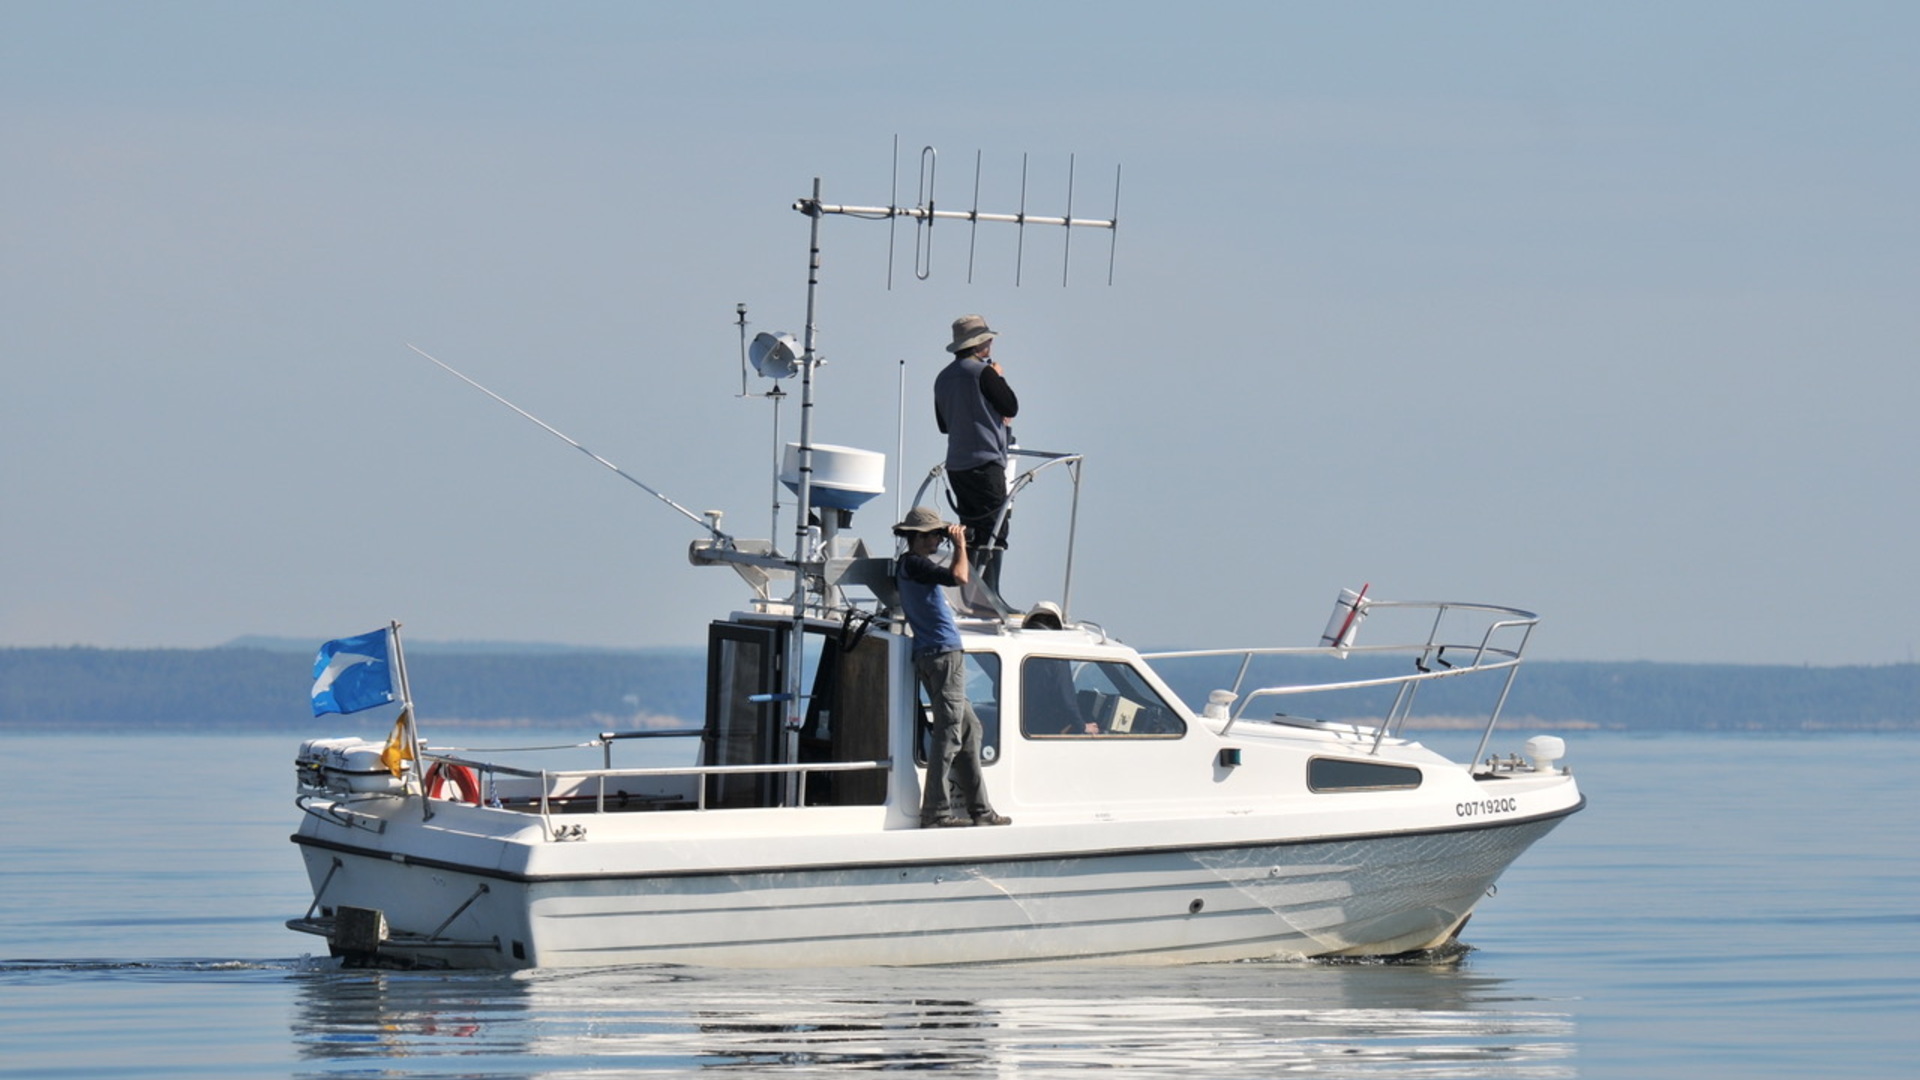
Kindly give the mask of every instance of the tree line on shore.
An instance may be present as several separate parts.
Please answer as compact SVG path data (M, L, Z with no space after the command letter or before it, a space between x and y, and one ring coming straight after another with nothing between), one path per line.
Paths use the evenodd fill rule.
M1510 721L1543 727L1633 732L1688 731L1920 731L1920 664L1820 667L1612 662L1530 661L1521 671L1502 712ZM0 728L21 730L76 729L258 730L310 734L356 729L356 717L313 718L309 708L312 654L270 648L127 649L65 648L0 648ZM697 724L705 711L706 660L697 650L569 651L455 651L440 649L408 656L413 698L422 719L599 731L662 723ZM1447 680L1422 693L1426 713L1484 715L1481 703L1448 698L1458 680ZM1193 704L1232 673L1204 670L1167 674L1174 689ZM1331 671L1313 670L1303 677L1325 677Z

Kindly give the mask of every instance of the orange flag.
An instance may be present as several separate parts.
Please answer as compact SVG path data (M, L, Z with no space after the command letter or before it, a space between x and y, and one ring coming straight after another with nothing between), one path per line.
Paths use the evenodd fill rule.
M414 756L408 729L411 723L411 709L404 709L397 719L381 756L381 760L396 778L404 774L407 762L414 760Z

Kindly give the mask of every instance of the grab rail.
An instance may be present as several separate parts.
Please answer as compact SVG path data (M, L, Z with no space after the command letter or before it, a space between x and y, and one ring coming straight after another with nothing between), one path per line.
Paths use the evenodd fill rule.
M697 776L695 811L707 811L705 778L718 775L795 774L803 787L810 774L886 770L893 768L893 759L885 758L868 761L650 767L623 769L550 770L521 768L495 762L427 752L423 755L427 760L468 767L483 775L498 774L540 780L539 812L552 835L550 795L556 782L571 780L598 780L594 813L605 814L606 779Z
M1071 619L1071 605L1081 483L1084 453L1030 450L1013 447L1008 450L1009 458L1030 458L1040 462L1011 476L1007 498L1001 504L987 536L998 536L1020 493L1036 481L1042 472L1061 466L1066 470L1071 487L1060 603L1063 618ZM946 478L946 466L944 462L932 466L913 495L915 505L932 505L936 501L928 497L934 486Z
M603 731L597 736L603 747L603 768L612 769L612 743L619 740L691 737L703 737L707 734L704 728L690 729L649 729L621 732Z
M1377 753L1383 740L1407 722L1420 684L1438 679L1506 670L1507 674L1469 768L1483 755L1502 713L1538 615L1521 609L1496 605L1452 602L1369 600L1365 611L1433 609L1434 618L1425 640L1384 645L1365 645L1237 648L1170 651L1141 654L1150 663L1163 660L1241 656L1241 664L1230 689L1238 701L1220 734L1226 735L1257 699L1393 686L1399 688L1395 700L1374 735L1371 753ZM1254 658L1264 656L1347 658L1354 655L1390 655L1413 656L1416 672L1331 682L1267 686L1240 693ZM1485 626L1477 641L1446 642L1440 636L1449 615L1463 613L1499 616ZM1467 662L1451 663L1445 656L1450 649L1471 654ZM1518 642L1505 641L1517 632Z

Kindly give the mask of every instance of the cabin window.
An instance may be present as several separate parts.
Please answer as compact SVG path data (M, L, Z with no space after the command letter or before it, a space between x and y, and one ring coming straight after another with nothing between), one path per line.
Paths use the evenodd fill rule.
M983 765L991 765L997 760L1001 735L1000 714L1001 659L994 653L965 653L966 695L983 728L981 759ZM916 762L922 766L927 763L932 740L932 710L925 689L915 677L916 697L919 719L915 744Z
M1036 656L1027 658L1021 665L1021 731L1029 738L1105 738L1144 737L1177 738L1185 734L1185 723L1133 667L1123 663Z
M1418 788L1423 781L1420 768L1375 762L1328 758L1312 758L1308 764L1308 786L1314 792L1369 791Z

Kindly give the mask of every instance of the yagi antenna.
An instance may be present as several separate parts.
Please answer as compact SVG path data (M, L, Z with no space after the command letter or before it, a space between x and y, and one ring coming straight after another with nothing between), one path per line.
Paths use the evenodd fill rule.
M965 221L970 225L967 280L972 283L978 223L985 222L1013 223L1018 229L1015 284L1022 282L1024 257L1024 231L1027 226L1058 226L1066 230L1063 252L1062 286L1068 283L1071 255L1071 233L1074 228L1096 228L1108 230L1110 239L1107 284L1113 283L1120 190L1120 169L1116 164L1112 215L1106 219L1073 217L1076 159L1069 154L1065 213L1058 217L1027 214L1028 155L1022 154L1019 208L1013 213L983 212L980 208L982 157L977 150L972 208L965 210L941 210L936 203L937 152L933 146L922 147L916 205L905 206L898 204L898 139L896 135L893 156L893 177L888 206L827 205L815 199L798 199L793 208L811 216L838 214L890 221L887 281L891 290L894 276L894 223L905 217L915 224L914 272L917 279L926 280L932 273L932 226L937 219Z

